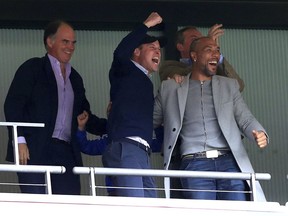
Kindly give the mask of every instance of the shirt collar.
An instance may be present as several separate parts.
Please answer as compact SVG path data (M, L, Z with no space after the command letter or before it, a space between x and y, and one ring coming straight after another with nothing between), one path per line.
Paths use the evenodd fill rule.
M135 65L137 67L148 76L151 77L151 74L150 76L148 70L147 70L142 66L138 63L132 60L131 60Z
M59 66L60 69L60 63L57 58L56 58L53 56L49 54L47 54L49 58L50 62L52 66L53 69L55 65L56 67L56 65ZM71 65L69 62L65 64L66 73L66 77L67 79L70 75L71 71ZM56 72L55 70L54 73Z

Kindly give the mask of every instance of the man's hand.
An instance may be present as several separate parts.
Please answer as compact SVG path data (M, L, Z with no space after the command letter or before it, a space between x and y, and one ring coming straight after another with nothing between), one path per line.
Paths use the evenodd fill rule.
M27 165L27 161L30 160L30 156L28 147L26 143L20 143L18 144L19 160L19 164L22 165Z
M89 118L89 116L88 112L84 111L82 112L84 113L79 114L77 117L78 125L78 129L81 131L85 130L85 127L87 122Z
M252 132L256 142L257 142L257 145L261 148L263 148L267 146L267 138L266 134L262 131L258 131L254 130Z
M220 24L216 24L214 25L209 29L208 33L208 37L209 37L216 41L217 45L219 45L219 37L223 35L224 34L224 30L220 28L224 25Z
M156 12L152 12L144 22L145 25L149 28L161 23L162 21L162 17Z
M174 79L176 83L177 82L179 84L181 84L183 81L185 77L186 76L182 76L178 74L174 74L172 78L170 77L166 78L169 79Z

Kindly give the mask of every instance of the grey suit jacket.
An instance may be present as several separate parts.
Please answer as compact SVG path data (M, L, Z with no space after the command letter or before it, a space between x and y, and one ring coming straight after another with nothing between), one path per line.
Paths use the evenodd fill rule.
M239 90L239 85L235 79L233 79L216 75L212 77L212 88L214 105L218 121L223 134L226 139L233 154L242 172L254 173L253 169L242 141L241 136L242 134L252 142L256 143L252 134L252 130L258 130L263 131L267 134L265 130L259 122L255 118L246 105ZM173 79L162 82L158 95L155 99L153 123L155 128L162 124L164 125L164 140L163 144L164 164L164 169L169 169L172 154L175 149L177 139L181 130L188 91L190 74L189 73L181 84L176 83ZM256 197L258 201L264 201L266 200L260 184L257 181L257 192Z

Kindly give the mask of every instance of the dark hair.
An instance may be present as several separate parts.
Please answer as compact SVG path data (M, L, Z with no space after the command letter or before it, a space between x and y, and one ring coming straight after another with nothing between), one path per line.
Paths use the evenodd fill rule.
M184 35L183 37L184 32L186 32L188 30L195 30L199 31L198 30L195 26L186 26L188 27L184 27L180 29L176 32L176 36L175 41L176 47L178 43L179 43L183 44L184 42Z
M205 39L211 39L211 38L207 36L204 36L197 38L194 40L192 42L190 46L189 53L193 52L194 51L195 51L197 46L200 41L200 40Z
M67 25L71 27L73 30L73 26L65 21L61 20L57 20L53 21L49 23L48 24L45 29L44 34L44 39L43 37L45 48L47 47L47 38L50 37L54 36L59 28L59 27L63 25Z

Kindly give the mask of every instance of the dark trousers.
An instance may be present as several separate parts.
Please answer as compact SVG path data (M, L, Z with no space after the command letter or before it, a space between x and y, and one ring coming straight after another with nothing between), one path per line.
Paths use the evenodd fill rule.
M103 155L102 160L104 167L113 168L119 168L142 169L151 169L149 152L148 152L138 146L143 144L136 145L130 142L122 141L116 141L118 142L113 142L108 145ZM149 176L124 176L111 176L112 184L115 188L115 196L136 197L156 197L155 185L154 178Z
M69 144L61 143L57 142L57 143L53 142L51 145L51 157L49 163L45 165L63 166L66 168L66 172L63 174L51 174L52 193L55 194L80 195L81 190L80 185L80 176L73 174L72 169L76 165L73 153L72 148ZM22 193L29 193L42 194L46 193L45 182L45 174L33 173L21 173L17 173L18 177L18 181L20 184L20 188ZM35 184L39 184L43 186L35 186Z

